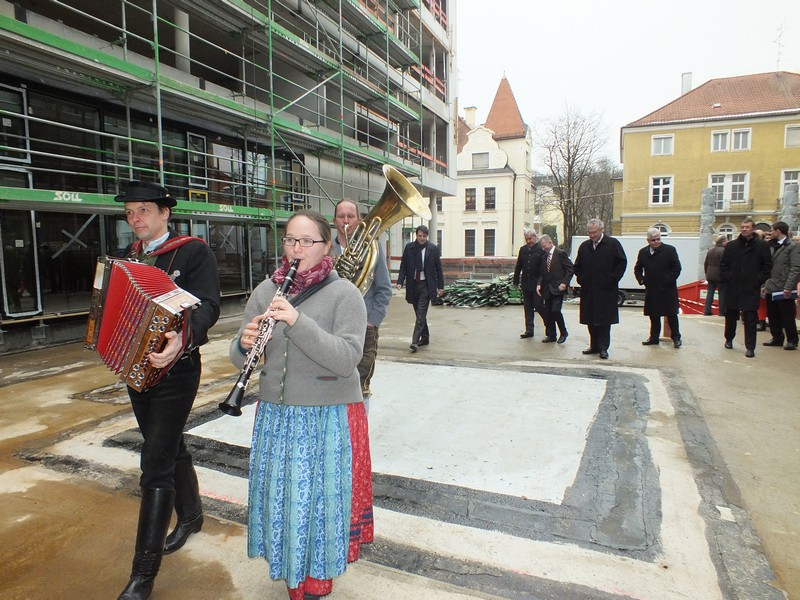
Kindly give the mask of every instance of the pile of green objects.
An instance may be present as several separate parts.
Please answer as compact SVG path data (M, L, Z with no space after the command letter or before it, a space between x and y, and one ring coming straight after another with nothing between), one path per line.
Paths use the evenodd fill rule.
M508 304L522 304L521 293L513 286L513 275L509 275L494 278L489 282L470 279L459 279L446 286L441 301L446 305L465 307L480 307L487 306L498 307Z

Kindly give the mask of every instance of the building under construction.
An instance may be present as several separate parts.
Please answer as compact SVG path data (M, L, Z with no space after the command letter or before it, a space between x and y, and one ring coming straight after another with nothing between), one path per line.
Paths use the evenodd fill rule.
M386 184L380 166L390 163L413 181L431 203L455 192L451 31L446 0L72 0L0 0L0 234L2 245L2 336L26 327L34 344L47 338L56 319L78 321L86 314L97 256L117 253L133 240L120 204L113 201L123 182L134 179L163 182L179 200L171 224L181 233L205 238L216 254L224 298L242 297L272 271L280 255L280 227L294 211L309 207L331 216L335 202L346 196L363 204L365 210L379 198ZM387 254L399 254L412 222L393 227Z

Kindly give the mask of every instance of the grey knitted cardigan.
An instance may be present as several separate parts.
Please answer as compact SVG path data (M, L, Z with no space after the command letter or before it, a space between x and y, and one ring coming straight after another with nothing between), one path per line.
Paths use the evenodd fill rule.
M362 401L360 381L356 368L362 357L364 336L367 321L365 305L361 293L351 282L339 278L335 271L330 275L334 280L298 306L299 317L293 326L287 327L282 321L277 323L264 353L266 360L259 377L260 397L262 401L292 405L311 405L315 406L353 403ZM250 322L255 315L264 313L278 289L271 280L266 280L256 287L245 308L242 326L231 344L229 354L234 365L241 368L246 358L238 345L244 325Z

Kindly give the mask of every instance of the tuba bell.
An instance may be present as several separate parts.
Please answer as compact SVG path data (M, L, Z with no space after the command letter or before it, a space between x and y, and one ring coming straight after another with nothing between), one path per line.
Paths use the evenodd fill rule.
M337 260L335 266L338 275L353 282L365 295L372 283L379 256L378 247L378 237L395 223L406 217L415 215L428 221L432 217L430 209L418 190L396 169L389 165L383 165L382 170L387 183L383 193L377 203L355 229L342 254Z

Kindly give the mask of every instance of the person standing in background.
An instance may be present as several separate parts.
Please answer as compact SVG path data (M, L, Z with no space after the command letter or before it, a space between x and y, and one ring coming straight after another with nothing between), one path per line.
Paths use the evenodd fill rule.
M726 235L722 234L717 237L714 245L707 252L704 262L704 270L707 283L707 290L704 311L704 315L708 316L712 315L713 301L715 292L718 293L718 314L723 317L725 313L725 306L724 297L725 287L721 279L720 264L725 246L728 240Z
M739 236L726 244L721 261L721 277L726 286L725 340L724 347L732 350L738 320L741 313L744 319L746 357L751 358L755 356L758 314L762 286L770 276L771 268L771 260L768 245L755 234L755 222L748 218L741 223Z
M679 308L677 281L682 269L676 247L662 243L660 230L652 228L647 231L648 245L639 251L634 268L634 274L638 283L645 287L644 314L650 317L650 335L641 345L659 345L661 330L661 317L666 315L674 348L680 348L682 344L678 318Z
M792 293L796 288L800 275L800 248L788 236L788 226L785 222L779 221L772 225L772 234L769 244L772 262L770 277L766 281L761 293L765 297L769 326L772 336L771 340L762 344L766 346L782 346L786 340L785 350L796 350L798 345L798 335L796 323L795 304Z
M598 354L601 359L608 359L611 325L619 322L618 299L618 285L626 270L627 260L624 250L618 240L604 234L604 223L599 219L590 219L587 224L588 239L579 246L574 265L574 270L580 290L580 300L579 311L581 323L587 325L590 339L590 347L583 351L584 355Z
M525 330L519 337L523 339L534 337L534 328L535 314L538 313L546 327L543 305L543 299L536 290L541 272L541 264L544 253L538 242L538 235L533 229L527 228L523 231L526 244L519 249L513 280L514 285L517 289L521 289L524 310Z

